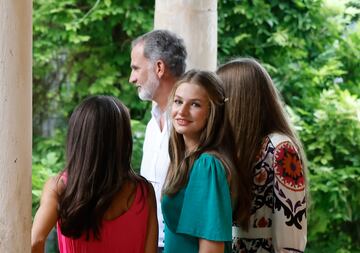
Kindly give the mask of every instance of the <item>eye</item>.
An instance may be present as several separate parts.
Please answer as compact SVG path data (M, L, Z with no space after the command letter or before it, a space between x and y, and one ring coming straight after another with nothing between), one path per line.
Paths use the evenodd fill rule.
M179 105L183 104L181 103L183 102L179 99L174 99L174 104Z
M200 103L196 102L192 102L191 105L193 107L200 107L201 106Z

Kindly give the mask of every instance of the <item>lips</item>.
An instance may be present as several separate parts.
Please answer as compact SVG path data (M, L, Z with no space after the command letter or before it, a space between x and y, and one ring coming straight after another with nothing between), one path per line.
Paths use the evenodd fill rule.
M180 126L186 126L190 124L192 122L190 121L185 119L179 118L180 119L175 119L177 124Z

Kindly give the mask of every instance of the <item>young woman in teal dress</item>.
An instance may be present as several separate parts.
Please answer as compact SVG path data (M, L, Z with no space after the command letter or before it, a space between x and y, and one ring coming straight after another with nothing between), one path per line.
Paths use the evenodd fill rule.
M226 252L231 252L232 228L232 211L234 203L231 199L236 199L235 184L233 179L237 178L234 174L233 138L224 111L227 103L222 85L216 75L210 72L192 70L184 74L182 79L177 82L170 98L170 115L172 122L172 128L169 146L170 164L164 186L161 204L165 225L165 253Z

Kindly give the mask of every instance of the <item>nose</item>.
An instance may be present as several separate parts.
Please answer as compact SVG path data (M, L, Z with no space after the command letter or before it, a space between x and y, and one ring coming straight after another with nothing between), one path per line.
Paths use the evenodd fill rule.
M129 78L129 82L133 84L136 83L136 78L134 74L133 75L133 71L132 70Z
M186 104L185 103L181 105L178 112L180 116L181 115L186 115L188 112L188 108Z

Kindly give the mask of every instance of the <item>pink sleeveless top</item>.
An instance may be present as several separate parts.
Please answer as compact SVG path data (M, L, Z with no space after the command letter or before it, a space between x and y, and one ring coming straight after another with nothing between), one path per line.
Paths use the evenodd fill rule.
M86 241L84 236L77 239L72 239L62 235L59 224L57 223L58 242L60 253L141 253L145 252L145 244L149 209L147 201L147 188L144 182L139 182L137 185L136 194L135 198L129 210L112 220L104 220L102 226L101 233L100 231L101 240L92 240Z

